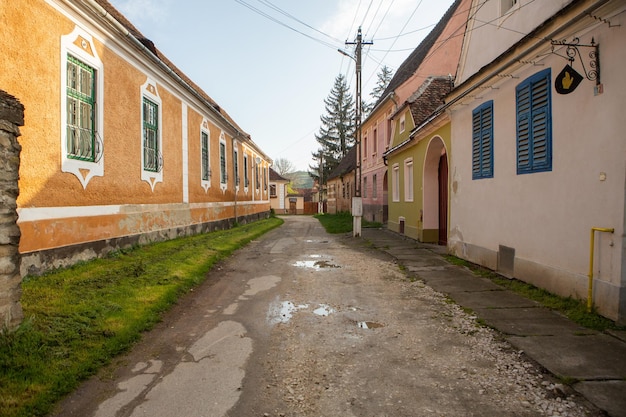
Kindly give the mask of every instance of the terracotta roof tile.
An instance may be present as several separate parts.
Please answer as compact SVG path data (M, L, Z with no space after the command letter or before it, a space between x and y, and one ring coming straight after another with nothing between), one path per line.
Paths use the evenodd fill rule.
M419 126L439 108L444 102L444 97L452 90L452 80L448 77L430 77L406 100L409 106L414 120L415 126Z
M454 15L462 0L456 0L449 8L437 24L431 31L399 67L378 101L384 100L390 93L394 91L414 74L420 66L426 57L428 53L444 30L446 26Z

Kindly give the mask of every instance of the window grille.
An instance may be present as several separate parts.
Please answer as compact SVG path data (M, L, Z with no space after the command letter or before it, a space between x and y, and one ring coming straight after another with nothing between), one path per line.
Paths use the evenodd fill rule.
M226 145L224 142L220 142L220 183L222 184L226 184L227 180L226 165Z
M238 150L235 148L233 152L233 168L235 184L238 187L240 183L240 179L238 169Z
M204 130L201 134L201 140L202 174L202 180L206 181L210 181L211 174L209 160L209 136Z
M144 136L143 141L144 163L144 170L154 172L160 172L162 167L162 159L159 148L158 131L159 124L158 109L158 105L155 103L144 97L143 100L143 130Z
M247 155L244 155L244 187L246 187L246 189L249 185L249 174L248 163L248 159Z
M95 162L96 158L95 113L95 80L96 72L93 68L72 56L68 54L67 65L67 157L85 161Z

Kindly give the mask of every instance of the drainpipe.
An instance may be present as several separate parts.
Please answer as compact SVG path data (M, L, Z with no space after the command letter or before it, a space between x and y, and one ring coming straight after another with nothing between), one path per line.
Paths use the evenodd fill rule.
M587 312L591 312L593 303L593 270L594 254L595 232L597 231L599 232L614 233L614 228L606 228L592 227L590 234L590 257L588 279L588 287L587 308Z

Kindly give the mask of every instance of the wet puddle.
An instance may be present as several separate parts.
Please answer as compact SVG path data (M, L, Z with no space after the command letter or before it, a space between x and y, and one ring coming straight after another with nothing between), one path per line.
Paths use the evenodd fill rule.
M271 304L267 316L268 321L270 324L287 323L291 319L294 313L301 309L308 308L308 305L296 305L290 301L285 301L281 302L276 302Z
M335 312L335 309L334 309L329 306L325 304L320 304L318 308L313 311L314 314L325 317Z
M314 260L297 261L292 265L301 268L308 268L316 270L327 269L339 268L339 266L333 263L326 259L321 259L322 255L313 254L309 257L314 258Z
M303 304L297 305L290 301L280 301L276 300L270 304L267 315L267 320L269 324L274 325L280 323L287 323L293 316L296 313L300 310L304 310L309 308L309 304ZM313 310L313 314L323 317L326 317L336 312L335 309L326 304L318 304L317 308Z
M364 321L362 322L358 322L357 325L360 328L367 329L371 329L384 327L384 325L380 323L368 321Z

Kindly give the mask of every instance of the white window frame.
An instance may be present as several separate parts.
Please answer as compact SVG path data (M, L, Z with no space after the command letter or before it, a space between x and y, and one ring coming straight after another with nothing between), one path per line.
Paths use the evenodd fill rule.
M211 137L209 128L209 124L207 120L203 118L200 128L200 175L201 185L206 193L211 186L211 179L212 175L211 168ZM203 134L207 135L208 142L207 153L206 158L207 156L208 179L204 179L204 173L203 142Z
M244 167L243 165L244 173L244 192L247 193L250 185L250 180L249 176L250 172L249 158L248 154L244 152L243 159Z
M399 164L397 163L392 166L392 201L395 202L399 202L400 200L399 179Z
M400 116L399 123L399 133L403 133L405 131L406 125L406 116L407 115L403 114Z
M520 8L520 0L500 0L499 4L500 10L500 17L504 17L504 16L514 12L515 11Z
M223 131L220 133L219 144L219 154L220 176L220 188L224 191L228 188L228 169L227 146L225 137L225 133ZM223 148L223 154L221 153ZM223 165L222 162L222 157L223 159Z
M375 159L377 155L378 147L378 128L376 127L375 126L373 130L372 145L372 157ZM378 123L375 125L378 126Z
M77 177L85 190L91 178L98 176L104 176L104 71L104 66L97 52L92 36L79 27L75 27L73 31L67 35L61 36L61 107L61 144L61 171L73 174ZM95 73L95 97L94 124L95 146L100 146L101 150L95 150L98 157L93 161L80 160L68 157L67 140L67 72L68 54L94 69Z
M233 179L235 186L236 191L238 191L240 187L240 176L239 169L240 171L239 160L239 150L238 143L237 141L233 141L233 171L234 177Z
M158 171L153 171L144 169L144 146L143 109L144 97L157 105L158 109L158 136L157 134L158 148L162 154L163 149L162 142L162 132L163 128L162 123L162 101L159 95L157 85L155 81L148 77L140 89L139 105L140 131L139 140L141 160L141 180L146 181L154 193L154 188L157 183L163 182L163 169L159 169Z
M413 159L409 158L404 161L404 202L414 202L414 178Z
M254 163L254 180L256 193L259 194L261 190L261 175L262 175L260 171L260 159L258 156L254 158L255 165Z

